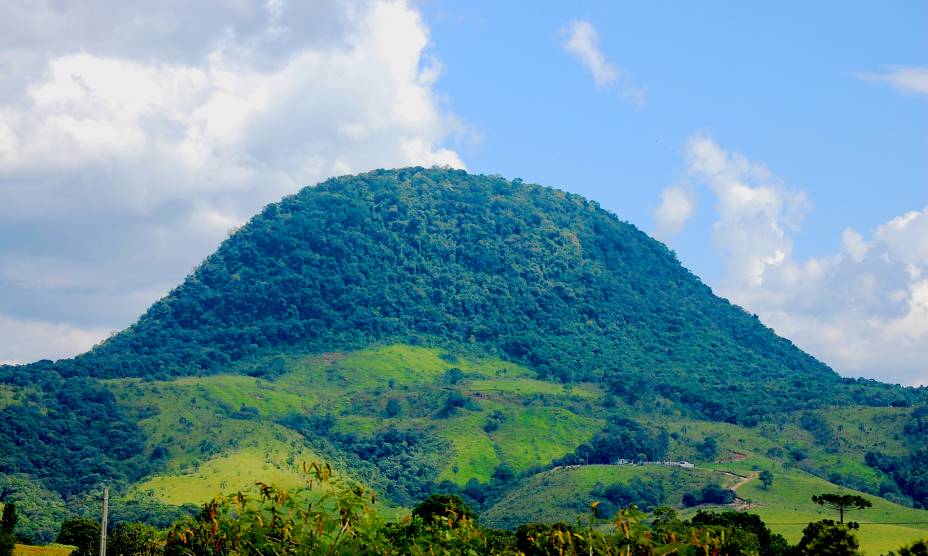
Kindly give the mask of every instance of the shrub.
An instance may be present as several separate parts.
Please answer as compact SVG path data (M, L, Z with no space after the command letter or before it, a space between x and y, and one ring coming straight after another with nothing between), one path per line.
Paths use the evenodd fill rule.
M724 488L717 484L711 484L704 487L699 492L689 492L684 494L682 502L685 506L690 507L696 506L702 504L714 504L719 505L730 504L735 500L736 496L735 492L729 489Z
M64 522L57 538L56 542L60 544L71 545L77 547L71 556L96 556L99 551L100 531L100 525L94 521L86 519L73 519Z

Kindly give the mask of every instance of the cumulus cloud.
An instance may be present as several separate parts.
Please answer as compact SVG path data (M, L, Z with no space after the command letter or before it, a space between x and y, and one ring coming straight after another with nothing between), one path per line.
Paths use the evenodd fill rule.
M858 76L866 81L879 82L884 82L889 84L901 92L909 94L928 95L928 67L912 66L907 67L895 67L886 72L880 73L862 73Z
M0 65L14 69L0 76L0 289L0 313L22 322L67 323L98 337L130 322L147 306L183 278L233 228L269 202L333 175L414 164L464 166L461 158L445 143L464 128L433 90L442 66L428 54L429 31L417 10L398 0L291 2L260 2L148 3L6 3L0 18ZM24 341L45 328L8 326L0 336L0 359L26 359L70 354ZM26 345L35 351L12 354L14 345Z
M788 232L797 229L808 207L806 196L801 191L789 189L763 165L749 160L740 154L726 151L707 135L697 134L691 138L686 148L687 164L690 175L706 184L715 195L718 218L713 227L714 241L724 260L729 278L741 282L757 285L762 284L766 267L782 263L791 255L792 241Z
M721 294L758 315L778 332L843 373L914 385L928 383L928 280L928 209L906 213L879 226L867 237L852 228L843 231L841 251L830 255L799 260L792 254L793 238L809 205L803 193L787 187L763 165L720 147L712 138L699 133L690 140L687 150L689 174L708 186L716 197L718 216L714 226L715 244L726 264L726 277L718 288Z
M692 189L684 184L665 188L661 193L661 202L654 211L654 217L656 225L654 232L655 237L664 241L668 241L678 234L682 229L687 220L692 216L696 208L696 198Z
M630 76L620 70L608 61L599 47L599 40L598 33L590 22L583 20L577 20L570 23L564 30L565 38L562 44L563 49L574 56L581 64L589 70L597 86L601 88L606 88L617 83L623 96L639 105L643 104L646 94L645 89L636 86Z
M74 353L86 350L113 331L99 328L83 328L64 323L57 323L23 320L0 314L0 338L4 338L2 358L0 364L19 364L35 360L35 353L43 353L45 358L54 359L68 356Z

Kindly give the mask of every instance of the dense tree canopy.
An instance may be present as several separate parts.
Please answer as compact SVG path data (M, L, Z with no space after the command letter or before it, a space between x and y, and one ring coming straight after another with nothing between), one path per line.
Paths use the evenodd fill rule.
M649 384L649 390L682 402L711 418L750 423L759 415L776 409L814 406L836 397L883 405L906 395L900 389L842 380L827 367L772 332L753 316L717 297L663 245L585 198L553 189L453 170L410 168L333 179L272 204L231 237L173 292L153 306L136 324L85 355L59 365L63 373L98 376L164 376L219 372L262 352L283 347L327 351L384 340L469 343L531 365L543 375L560 381L622 379L612 384Z
M890 456L876 452L871 452L866 455L866 463L888 474L905 494L913 499L918 507L928 507L928 449L917 450L906 456Z
M97 381L86 377L62 378L52 362L41 361L25 366L0 368L0 381L28 388L29 395L20 402L0 408L0 474L26 473L40 480L48 487L64 495L80 493L105 481L119 483L137 479L150 471L151 465L141 457L145 439L135 421L117 404L113 394Z
M72 552L72 556L94 556L99 552L100 544L101 528L99 524L94 521L87 519L72 519L64 522L56 540L57 543L75 546L76 550Z
M552 465L597 464L612 464L621 459L632 461L654 461L664 459L668 448L669 438L665 431L654 432L632 420L617 418L607 423L606 427L589 442L581 444L575 451L555 460Z

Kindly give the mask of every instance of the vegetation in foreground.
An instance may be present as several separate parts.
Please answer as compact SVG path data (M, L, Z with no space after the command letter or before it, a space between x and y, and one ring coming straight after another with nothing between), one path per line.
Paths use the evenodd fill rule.
M365 487L334 477L330 466L313 463L306 468L307 486L290 491L258 482L258 495L239 493L218 497L203 506L196 515L183 518L164 531L138 523L118 523L108 532L107 555L122 556L354 555L432 555L447 554L551 556L593 555L616 556L696 555L735 556L862 556L856 534L859 524L820 520L807 524L798 543L792 546L781 536L770 531L759 516L749 513L700 511L687 520L668 507L658 507L648 516L634 505L617 510L610 519L594 519L601 511L599 502L591 505L594 520L573 524L522 523L515 531L481 527L474 511L457 495L432 494L409 514L398 520L383 520L376 511L376 495ZM94 521L77 519L65 522L58 536L59 545L46 549L13 545L0 539L0 556L53 555L68 553L62 545L72 545L72 556L93 556L99 552L100 527ZM868 507L866 499L826 494L814 497L816 503L826 501L840 512ZM923 555L928 547L925 541L916 541L887 554L903 556ZM6 505L0 530L12 539L12 526L16 526L15 507Z

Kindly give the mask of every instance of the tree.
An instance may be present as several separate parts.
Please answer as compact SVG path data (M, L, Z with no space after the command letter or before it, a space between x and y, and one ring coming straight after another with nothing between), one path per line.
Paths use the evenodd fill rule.
M759 474L759 478L762 484L764 489L769 489L773 482L774 478L773 474L768 470L764 470Z
M15 533L15 528L17 520L15 504L11 503L7 503L3 505L2 519L0 522L0 556L11 556L14 549L16 540Z
M64 521L56 541L57 543L75 546L77 549L72 554L72 556L95 556L99 551L100 529L100 525L94 521L87 519L73 519Z
M757 551L760 556L784 556L789 553L790 545L782 536L771 531L758 515L741 512L732 511L720 513L700 511L689 521L693 525L702 527L711 526L727 527L734 531L740 531L742 536L747 533L755 537L757 545ZM734 552L731 554L744 554L750 552ZM741 544L747 544L743 539Z
M511 466L506 463L500 463L494 470L491 475L492 479L498 483L505 485L512 481L515 477L515 473Z
M898 556L922 556L928 554L928 540L920 540L908 545L898 548ZM896 552L890 551L887 556L896 556Z
M855 495L844 495L832 493L817 495L813 495L812 500L814 503L834 509L839 511L840 523L844 523L844 516L845 512L863 509L871 507L872 503L868 500L862 497Z
M137 522L124 522L116 525L108 537L107 547L107 554L117 556L153 556L163 552L163 548L157 540L158 531L153 527Z
M444 376L446 383L454 385L459 384L464 378L465 376L462 370L456 367L452 367L446 371Z
M459 496L448 494L433 494L414 508L412 515L420 518L427 524L431 524L437 519L447 520L448 524L454 526L458 524L462 521L472 521L476 519L476 514Z
M718 445L716 439L710 436L706 436L702 444L698 446L698 450L705 460L711 460L715 459L718 453Z
M840 523L835 523L832 519L809 523L803 531L803 537L796 546L794 552L797 556L859 556L859 543L851 527Z
M402 407L399 401L395 398L390 398L386 404L384 413L386 417L390 418L398 416L402 413Z
M724 488L717 484L706 485L701 491L685 493L682 500L684 506L691 507L702 504L712 504L723 505L732 503L736 497L736 493L732 490Z

